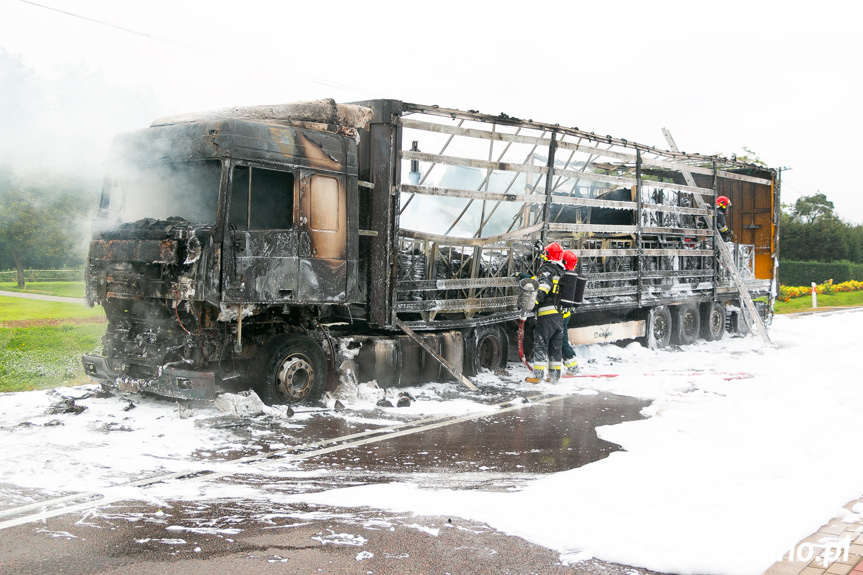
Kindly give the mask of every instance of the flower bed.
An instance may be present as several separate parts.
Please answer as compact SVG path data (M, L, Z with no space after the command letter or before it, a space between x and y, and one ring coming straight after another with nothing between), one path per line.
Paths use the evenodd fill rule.
M817 294L833 294L843 292L863 291L863 282L851 280L834 285L832 279L816 285L815 290ZM812 287L807 287L780 286L778 298L779 301L788 302L790 299L799 297L810 296L812 292Z

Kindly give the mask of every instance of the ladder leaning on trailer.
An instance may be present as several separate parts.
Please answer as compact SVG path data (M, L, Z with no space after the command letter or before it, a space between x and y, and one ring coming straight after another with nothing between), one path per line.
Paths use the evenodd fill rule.
M744 311L744 317L748 317L748 323L754 324L762 340L766 343L771 343L768 333L761 318L756 309L747 287L735 265L726 245L719 232L714 225L712 216L706 216L708 228L714 229L714 243L717 247L722 262L729 271L740 296ZM672 151L679 152L671 134L667 129L663 128L663 133ZM681 171L688 185L695 187L694 179L687 168L681 164ZM693 194L696 202L701 209L711 209L700 194Z

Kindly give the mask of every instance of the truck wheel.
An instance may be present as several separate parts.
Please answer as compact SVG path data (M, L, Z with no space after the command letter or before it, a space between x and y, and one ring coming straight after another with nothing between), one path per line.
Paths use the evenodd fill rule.
M642 344L652 349L659 349L669 346L672 330L672 319L670 310L664 306L660 306L650 309L647 319L646 334Z
M700 330L700 317L697 304L682 304L676 306L673 314L672 335L673 344L682 345L688 345L694 343L698 338Z
M707 302L702 304L701 309L701 337L707 341L716 341L723 337L725 330L725 306L719 302Z
M476 376L482 369L496 370L505 366L508 355L508 338L504 329L496 324L476 327L465 348L465 370L469 376Z
M255 390L264 402L269 405L308 403L317 399L323 390L327 377L327 362L323 350L313 339L301 334L288 334L272 339L262 350L263 355L258 363L261 369L256 380Z

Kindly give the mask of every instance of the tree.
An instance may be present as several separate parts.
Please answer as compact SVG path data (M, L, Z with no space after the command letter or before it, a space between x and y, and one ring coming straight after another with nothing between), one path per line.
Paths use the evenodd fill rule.
M844 260L863 264L863 226L853 226L841 220L834 212L833 202L829 201L824 194L820 192L811 196L806 196L797 200L793 206L783 204L780 219L780 252L782 260L813 261L830 262Z
M743 162L757 165L767 167L767 164L759 158L757 154L752 150L744 146L743 148L744 154L737 154L736 157L737 160Z
M822 218L829 217L834 217L834 205L832 201L827 200L826 195L822 193L817 193L812 196L805 196L798 199L795 203L793 210L794 217L803 222L812 223Z
M87 188L79 181L68 178L52 181L43 181L41 186L29 187L15 184L9 177L10 170L0 170L0 251L11 257L16 269L18 287L24 287L24 267L39 262L66 265L83 262L83 255L81 247L82 224L88 217L89 206L95 205L95 193L85 193Z

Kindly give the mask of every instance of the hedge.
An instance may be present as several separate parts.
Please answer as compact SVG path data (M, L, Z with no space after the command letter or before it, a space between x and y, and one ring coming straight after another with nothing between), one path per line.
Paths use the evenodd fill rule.
M824 262L814 262L788 261L780 260L778 275L780 285L793 286L810 286L812 282L820 284L830 280L837 284L849 281L863 281L863 265L846 261L828 263Z
M24 274L25 282L48 281L83 281L84 277L83 270L79 269L53 270L39 270L25 269ZM0 271L0 282L17 282L17 273L14 269L13 270Z

